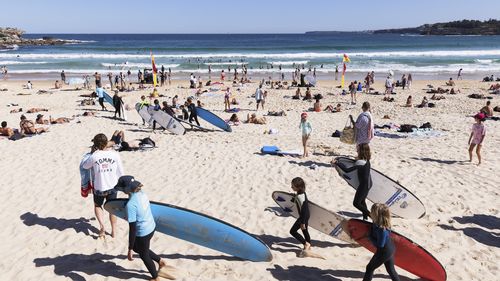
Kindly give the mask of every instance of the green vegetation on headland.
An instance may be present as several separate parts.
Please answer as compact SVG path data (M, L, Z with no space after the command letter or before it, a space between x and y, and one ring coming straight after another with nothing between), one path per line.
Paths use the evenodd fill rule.
M8 28L0 28L0 49L13 49L17 46L28 45L60 45L71 42L70 41L46 37L38 39L29 39L21 38L25 31L15 28L6 27Z
M429 24L425 24L418 27L410 28L387 29L364 31L362 33L381 34L406 34L429 35L500 35L500 20L491 19L486 21L470 20L465 20L442 23ZM335 34L341 32L335 31L315 31L311 32L305 32L308 34Z

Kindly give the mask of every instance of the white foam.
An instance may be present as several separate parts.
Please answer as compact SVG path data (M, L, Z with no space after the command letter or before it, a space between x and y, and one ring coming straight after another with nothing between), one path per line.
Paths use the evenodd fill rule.
M304 65L308 63L310 61L304 60L300 61L268 61L269 64L278 65L300 65L304 64Z
M29 65L34 64L46 64L50 62L42 61L0 61L0 65L21 65L25 64Z
M116 63L118 64L112 63L101 63L101 66L108 67L113 67L132 68L151 68L151 63ZM181 64L164 64L162 65L166 68L174 68L179 66ZM156 63L157 68L160 68L162 64L160 63Z

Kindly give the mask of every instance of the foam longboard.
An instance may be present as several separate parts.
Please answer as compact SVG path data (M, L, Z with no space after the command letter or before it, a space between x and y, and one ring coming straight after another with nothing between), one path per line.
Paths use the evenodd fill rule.
M108 93L104 91L103 93L104 99L105 101L114 107L113 99ZM127 121L127 118L125 110L124 104L122 103L120 108L122 115L123 120Z
M300 151L296 150L289 150L287 151L279 149L277 146L263 146L261 149L261 153L266 154L272 155L287 156L299 156L303 154Z
M310 217L308 222L309 226L325 234L349 243L356 243L343 229L343 224L346 223L346 219L342 216L326 209L310 201L309 202L309 207ZM290 193L279 191L275 191L272 195L273 200L286 212L293 216L293 217L298 219L299 215L297 207L293 200L294 195Z
M232 130L231 128L224 120L213 113L205 109L200 107L196 107L197 115L204 120L209 123L227 132L231 132Z
M156 231L202 246L243 259L257 262L268 261L272 261L272 254L266 244L256 237L245 231L221 220L211 217L207 215L176 206L162 203L150 202L153 216L156 223ZM104 206L107 211L123 219L126 219L126 207L127 199L108 200Z
M420 218L425 215L425 208L422 202L411 192L397 182L378 171L372 168L370 174L371 174L372 186L368 194L367 199L374 203L383 203L389 206L391 213L397 216L404 218L413 219ZM356 170L348 173L346 173L336 166L335 167L338 173L349 185L355 189L359 186L359 182L357 172ZM347 167L352 167L356 163L354 159L343 157L337 157L336 160L342 163Z
M394 256L395 265L413 274L426 280L437 281L445 281L447 278L447 274L444 268L438 260L422 247L397 232L391 231L390 237L394 243L396 250ZM356 219L351 219L347 222L346 232L356 241L361 245L372 252L377 251L368 237L373 223L371 223Z
M154 111L152 115L152 118L160 125L167 130L173 133L178 135L182 135L185 134L186 130L185 129L180 122L179 122L174 118L163 111Z
M135 108L138 113L145 122L146 122L151 126L153 126L153 122L154 120L148 110L148 106L141 106L140 102L135 105Z

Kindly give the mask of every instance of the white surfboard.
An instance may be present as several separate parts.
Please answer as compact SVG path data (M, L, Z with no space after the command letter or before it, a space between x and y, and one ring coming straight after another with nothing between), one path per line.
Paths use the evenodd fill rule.
M309 201L309 207L310 217L308 223L309 226L323 233L348 243L358 244L343 230L343 226L347 221L345 217L328 210ZM299 216L296 204L292 200L295 196L290 193L279 191L274 191L272 195L273 200L286 212L293 216L294 218L298 218Z
M152 117L160 126L173 133L178 135L182 135L185 134L186 130L181 123L174 118L163 111L154 111L152 115Z
M135 104L135 108L136 110L143 120L151 126L153 126L153 122L154 120L148 110L148 106L142 106L142 108L140 103Z
M378 171L372 168L370 174L371 174L372 186L368 194L367 199L374 203L383 203L389 206L390 211L394 215L402 218L413 219L422 218L425 214L425 207L421 201L417 197L404 187L395 181ZM334 166L339 174L349 185L355 189L359 186L359 182L357 172L356 170L345 174L338 166ZM336 160L342 163L348 168L353 166L356 160L343 157L337 157Z

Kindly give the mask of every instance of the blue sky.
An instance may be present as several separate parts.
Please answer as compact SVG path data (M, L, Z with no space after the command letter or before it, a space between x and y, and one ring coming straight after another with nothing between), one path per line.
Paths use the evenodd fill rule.
M84 1L74 0L2 0L0 14L0 27L11 26L23 29L30 33L297 33L316 30L334 30L347 31L418 26L422 24L462 19L477 19L481 20L498 17L500 9L500 0L417 0L409 1L369 0L254 0L250 1L226 0L209 1L201 0L184 1L178 0L149 0L145 1L115 0L88 0Z

